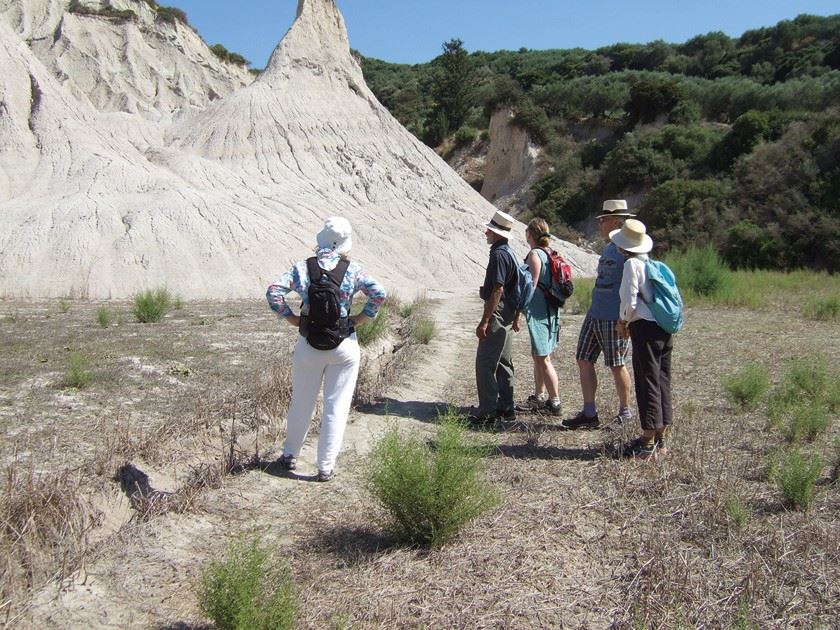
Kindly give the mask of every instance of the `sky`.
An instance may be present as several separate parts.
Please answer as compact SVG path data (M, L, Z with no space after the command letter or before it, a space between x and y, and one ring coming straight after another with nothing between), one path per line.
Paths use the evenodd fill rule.
M442 53L442 43L456 38L462 40L468 52L528 49L575 48L592 49L621 42L644 43L660 39L670 43L682 43L697 35L719 30L735 38L747 30L773 25L802 13L824 16L840 13L840 3L836 0L581 0L574 2L558 0L336 0L348 30L351 46L366 56L397 63L425 63ZM230 51L243 55L254 68L263 68L274 48L292 24L296 14L298 0L167 0L158 4L177 7L186 12L189 22L209 44L221 43Z

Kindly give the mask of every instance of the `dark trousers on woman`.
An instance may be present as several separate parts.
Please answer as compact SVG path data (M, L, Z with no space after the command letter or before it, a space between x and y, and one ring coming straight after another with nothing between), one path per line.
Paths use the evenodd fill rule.
M654 322L646 320L638 320L630 323L629 327L632 344L632 362L634 373L634 381L637 404L642 429L663 431L672 421L671 371L672 335L667 333Z

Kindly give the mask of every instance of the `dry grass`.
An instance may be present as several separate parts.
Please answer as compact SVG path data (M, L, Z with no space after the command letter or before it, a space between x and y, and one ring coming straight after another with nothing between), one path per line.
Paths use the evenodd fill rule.
M428 551L401 547L376 525L376 507L362 492L363 457L342 453L342 475L331 484L305 484L260 473L268 447L281 436L285 376L278 357L287 356L288 340L258 322L264 311L233 318L187 305L183 314L152 327L124 325L103 329L76 303L62 318L87 317L87 329L15 305L14 317L0 322L12 352L3 356L10 382L0 387L0 420L6 433L2 455L24 467L38 460L60 467L49 476L2 480L4 532L25 531L43 561L40 578L29 580L16 559L0 603L16 616L29 589L59 576L85 556L84 535L98 520L83 498L81 478L59 468L82 470L100 484L125 463L178 464L183 472L169 492L135 497L136 524L120 538L119 546L159 543L170 554L173 531L202 532L177 566L188 574L223 548L224 538L256 527L268 534L279 555L289 559L302 598L300 628L403 628L407 627L550 628L831 628L840 614L840 490L834 481L840 466L840 428L834 418L827 434L813 445L826 463L813 504L807 512L787 509L778 487L765 473L770 458L785 447L783 432L769 425L764 409L737 411L726 400L721 378L748 362L766 365L774 385L784 377L787 358L820 357L832 365L840 359L840 342L834 322L803 321L794 309L737 310L697 307L689 309L686 328L676 339L674 387L677 411L670 456L656 464L609 458L613 445L634 435L635 426L618 433L557 431L554 419L528 415L504 432L475 435L493 447L487 474L502 496L500 507L472 524L444 548ZM86 554L90 561L114 555L115 573L138 556L140 582L113 579L122 602L158 593L138 615L167 627L199 627L184 573L156 590L150 550L124 555L113 546ZM62 372L27 360L100 335L112 335L113 358L82 347L115 380L100 380L70 397L48 384ZM563 405L571 415L580 403L577 370L571 357L582 315L566 315L555 364L561 377ZM465 366L456 366L439 401L458 405L474 403L471 330L460 339ZM25 529L25 503L26 488L61 505L62 525ZM165 367L175 361L190 368L189 378L149 370L143 388L118 355L143 345L142 366ZM517 394L527 395L530 370L527 339L521 334L516 340ZM617 405L608 374L599 366L601 407L607 414ZM379 376L360 388L372 399L388 388L388 380ZM4 558L21 558L17 537L5 535ZM87 453L69 465L58 455L66 445L74 453ZM55 343L30 337L29 345L15 341L31 328ZM55 407L75 404L71 425ZM747 517L734 519L732 505L741 505ZM174 556L162 554L161 566L169 570ZM5 514L21 514L8 529ZM212 349L207 358L196 355L196 348ZM68 433L88 446L66 443ZM174 614L172 600L184 602Z

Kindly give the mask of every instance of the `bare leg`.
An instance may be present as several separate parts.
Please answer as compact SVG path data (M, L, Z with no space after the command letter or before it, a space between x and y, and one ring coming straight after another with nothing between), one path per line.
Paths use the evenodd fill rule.
M557 375L549 354L545 356L534 356L535 370L541 373L541 380L545 387L550 398L555 398L559 397L559 387Z
M620 406L622 408L627 408L629 405L631 386L631 381L628 370L623 366L611 367Z
M594 404L597 390L597 376L594 363L586 360L577 360L579 370L581 387L583 396L584 403L590 403ZM628 393L629 391L629 374L627 380Z

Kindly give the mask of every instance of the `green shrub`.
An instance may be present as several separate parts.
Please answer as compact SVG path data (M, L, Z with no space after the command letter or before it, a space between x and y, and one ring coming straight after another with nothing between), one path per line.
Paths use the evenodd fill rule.
M793 406L789 414L789 421L784 430L785 437L789 442L794 443L804 440L810 442L826 431L830 422L828 414L824 406L817 401L805 401Z
M682 252L669 254L665 259L676 275L681 292L685 295L712 298L725 292L731 281L731 272L711 244L700 247L692 247Z
M409 317L414 312L415 306L415 302L400 302L397 307L397 311L400 317L404 319Z
M103 306L97 309L97 315L96 313L97 322L101 328L106 328L110 327L113 322L113 315L111 311L107 307Z
M457 149L470 144L478 137L478 130L472 127L466 126L461 126L456 132L454 136L454 142Z
M757 407L761 399L767 392L770 386L769 377L766 367L756 364L747 364L737 372L722 379L727 398L737 407L742 410L751 410Z
M70 309L70 305L67 301L63 300L59 300L58 304L58 308L60 313L64 314L68 313Z
M840 319L840 297L836 296L831 296L826 298L813 298L807 301L802 308L803 315L808 318L820 321L835 321Z
M63 386L81 389L92 383L93 375L90 369L90 363L83 355L74 352L69 355L68 362L68 371Z
M177 20L186 25L188 24L187 14L182 10L175 7L163 6L157 6L157 19L165 23L174 24Z
M153 290L147 290L135 295L133 299L134 303L133 308L133 312L138 322L144 323L148 323L160 321L172 306L173 300L172 296L168 290L164 288L160 288Z
M751 512L750 507L738 498L734 497L727 502L726 507L727 516L735 529L742 529L743 527L749 519Z
M371 344L385 335L388 330L388 322L390 313L390 309L384 305L380 309L376 318L367 320L355 327L358 342L362 346L366 346Z
M785 459L777 475L777 482L787 504L792 507L799 509L807 509L810 505L815 494L816 484L822 469L822 463L816 454L804 454L794 450Z
M497 501L495 493L482 479L484 450L465 443L466 432L459 417L450 411L442 420L435 445L431 447L414 437L403 437L394 426L374 447L370 461L369 487L372 494L389 514L394 532L401 541L422 546L439 547L454 535L466 524L495 505Z
M290 630L294 627L298 609L298 605L288 569L285 565L268 562L273 554L256 539L250 540L236 540L230 544L225 557L211 562L203 568L198 593L199 609L221 630Z
M435 322L427 319L419 319L416 323L412 331L412 336L416 342L424 345L428 344L435 335L436 331Z
M571 308L573 312L580 313L586 313L589 309L591 305L592 295L592 291L594 287L594 278L576 278L574 281L574 291L571 298L566 303L566 309Z

